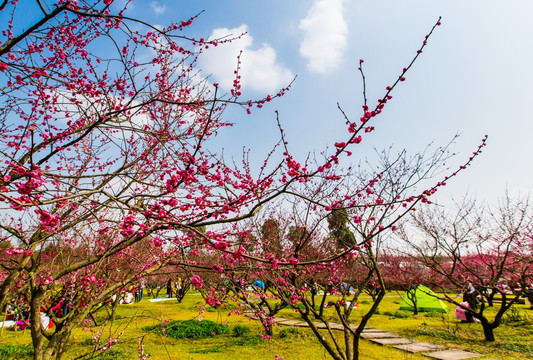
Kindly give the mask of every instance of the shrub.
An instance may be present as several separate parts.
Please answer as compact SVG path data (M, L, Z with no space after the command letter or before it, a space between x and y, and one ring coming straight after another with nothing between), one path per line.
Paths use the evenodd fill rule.
M187 321L172 321L167 324L160 324L152 326L144 327L143 330L148 331L153 331L159 334L164 334L171 338L178 339L186 338L189 339L196 339L212 337L215 335L226 334L230 333L229 326L218 324L212 321L206 320L201 321L193 320L189 320Z
M299 334L299 330L298 328L290 327L286 327L282 329L281 330L279 333L280 338L287 338L292 337Z
M251 331L250 327L246 325L239 325L239 324L234 326L232 332L233 336L237 337L241 337Z

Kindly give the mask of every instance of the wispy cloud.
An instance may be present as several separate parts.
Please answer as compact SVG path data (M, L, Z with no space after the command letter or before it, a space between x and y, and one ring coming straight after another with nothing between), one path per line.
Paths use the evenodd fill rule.
M155 1L152 1L150 5L153 10L154 11L156 15L160 15L164 13L166 9L166 6L164 5L157 5L159 4Z
M263 43L258 49L254 45L252 36L247 33L229 43L222 44L215 48L211 47L204 55L201 59L200 63L202 70L213 75L216 80L223 88L230 89L235 78L234 71L237 65L237 58L242 49L240 75L243 89L250 89L263 92L273 92L285 86L292 80L294 76L291 71L278 62L275 51L269 44ZM240 27L231 29L223 28L215 29L209 39L217 39L229 36L237 36L247 32L247 25L241 25Z
M305 34L299 49L300 53L308 62L307 66L310 71L320 73L325 73L338 67L342 59L343 53L347 45L348 27L344 17L343 0L316 0L308 12L307 17L300 21L299 27Z

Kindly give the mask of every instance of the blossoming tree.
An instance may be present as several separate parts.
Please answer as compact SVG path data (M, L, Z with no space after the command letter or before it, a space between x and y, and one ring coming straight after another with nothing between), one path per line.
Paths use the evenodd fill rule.
M500 324L504 313L516 303L530 284L532 279L532 237L533 215L527 199L513 200L507 195L495 210L477 205L474 201L465 200L457 205L457 209L453 211L432 208L418 213L411 218L415 231L405 231L401 232L403 238L408 242L418 261L435 274L435 286L440 286L446 293L440 298L463 308L481 323L486 341L495 341L494 331ZM464 292L469 282L477 292L480 303L467 306L450 291L457 290ZM485 311L488 306L493 306L497 309L495 315L489 318ZM498 304L492 302L497 294L501 300ZM508 284L517 284L512 292ZM442 287L443 282L448 285Z
M19 293L28 299L31 310L31 331L36 359L59 358L71 331L97 306L118 290L169 263L180 263L181 249L197 242L195 233L207 225L232 222L251 216L265 202L283 192L299 179L310 175L297 169L296 163L287 158L275 171L254 176L247 165L226 164L223 159L203 148L218 130L230 124L220 118L224 108L231 103L248 107L271 100L276 94L254 102L240 100L240 81L237 73L232 92L225 97L218 96L218 86L200 76L196 67L197 58L208 48L227 41L196 39L183 35L194 19L170 24L163 30L110 11L111 0L101 1L60 1L55 4L38 1L32 3L2 2L1 11L12 18L0 44L0 73L2 84L1 136L2 166L1 170L2 244L8 244L1 260L0 308ZM65 316L51 318L56 325L54 332L45 332L39 321L41 310L49 310L56 288L67 289L71 283L87 292L87 296L77 296L78 305ZM147 251L136 258L142 268L135 274L123 272L121 277L102 276L108 263L121 264L116 258L131 259L129 247L148 240ZM36 21L19 29L18 21L26 10L41 14ZM212 246L220 235L211 232L201 238L203 246ZM284 175L285 182L274 183L275 177ZM150 248L165 249L154 253Z

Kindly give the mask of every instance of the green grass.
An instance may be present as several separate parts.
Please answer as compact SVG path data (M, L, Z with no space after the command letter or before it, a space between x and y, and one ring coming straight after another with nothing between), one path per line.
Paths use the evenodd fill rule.
M16 345L0 345L0 358L4 360L10 360L27 359L33 357L33 349L31 346L27 345L20 346Z
M142 343L149 360L178 359L212 359L223 360L246 359L271 360L275 354L286 359L330 359L309 329L280 326L274 327L273 339L264 341L257 335L263 331L258 321L252 321L241 315L230 315L226 309L202 313L203 321L198 321L200 317L196 306L203 303L202 297L193 293L187 295L181 304L172 301L155 303L148 302L146 298L140 303L119 306L115 323L106 323L104 328L92 326L92 332L102 331L103 341L110 336L118 336L120 331L125 333L110 351L100 355L99 360L130 359L138 358L138 343ZM380 312L371 319L368 326L390 331L415 340L432 342L454 348L461 348L504 360L529 358L533 357L531 342L533 335L533 312L522 305L518 305L506 315L505 323L495 330L496 342L491 344L484 341L482 329L479 323L459 323L453 316L453 307L447 314L420 313L414 317L412 313L399 310L398 295L389 293L380 306ZM31 350L31 341L29 331L16 332L4 330L0 339L0 359L27 359ZM183 324L190 319L196 328L196 324L208 324L207 319L219 326L227 325L227 332L222 332L205 338L193 337L172 338L168 331L168 324ZM428 359L422 355L406 353L386 346L381 346L361 339L361 359L377 360L390 359ZM74 330L64 359L70 359L91 351L94 346L92 339L93 333L80 329ZM357 324L362 315L372 304L370 298L362 297L359 308L353 311L353 323ZM295 312L285 308L277 316L300 320ZM100 327L104 322L106 313L102 310L97 317ZM335 309L326 309L325 315L334 320ZM342 332L335 332L338 339L342 344ZM237 328L238 336L228 330ZM24 354L14 354L19 348ZM489 316L495 310L488 308Z

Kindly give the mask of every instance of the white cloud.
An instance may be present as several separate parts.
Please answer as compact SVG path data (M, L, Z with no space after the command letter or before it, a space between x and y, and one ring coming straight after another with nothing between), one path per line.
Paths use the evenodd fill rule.
M263 43L260 48L253 50L253 39L249 34L245 34L240 38L228 43L221 44L216 47L210 47L201 58L200 65L203 71L213 75L215 79L220 85L226 89L230 89L235 78L234 71L237 65L237 58L242 49L240 74L241 76L241 84L244 89L250 89L270 93L276 91L285 86L292 80L294 76L290 70L277 62L275 50L268 43ZM214 30L210 37L211 40L232 36L237 36L247 32L247 25L241 25L240 27L231 29L223 28L219 28Z
M347 44L348 27L344 17L343 0L316 0L308 12L307 17L301 20L298 27L305 32L304 38L300 45L300 53L308 62L308 69L313 72L321 73L325 73L338 67L342 58L344 50Z
M156 15L160 15L164 13L166 9L166 7L165 5L159 6L156 1L152 1L150 5L152 8Z

